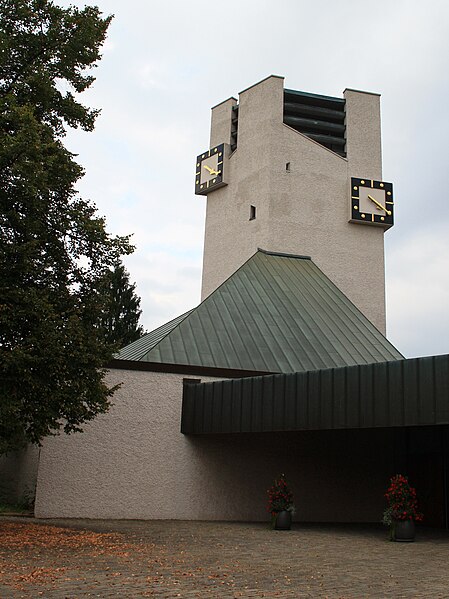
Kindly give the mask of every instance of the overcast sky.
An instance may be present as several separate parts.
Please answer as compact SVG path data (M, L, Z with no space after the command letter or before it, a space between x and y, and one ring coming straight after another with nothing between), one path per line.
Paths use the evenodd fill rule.
M93 200L114 234L134 233L135 253L124 261L142 299L142 324L149 330L199 304L206 198L194 195L193 178L195 156L209 146L210 107L271 74L284 76L286 88L340 97L346 87L381 93L383 148L383 179L395 183L395 226L386 233L387 336L406 357L449 353L449 164L449 1L381 0L314 0L243 0L239 2L205 1L101 0L95 3L107 14L115 14L93 88L81 96L85 104L103 109L94 133L70 133L67 143L87 172L79 187L83 196ZM85 2L69 2L82 7Z

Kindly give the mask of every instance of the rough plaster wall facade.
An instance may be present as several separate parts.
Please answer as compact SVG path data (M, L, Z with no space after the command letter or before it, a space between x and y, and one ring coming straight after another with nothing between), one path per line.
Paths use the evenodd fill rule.
M191 460L187 439L180 433L180 423L183 375L120 370L111 370L108 374L108 384L124 383L114 395L112 407L108 413L87 424L81 434L63 435L45 440L41 451L35 511L37 517L140 518L148 519L159 518L187 517L190 512L189 498L196 483L194 473L200 466Z
M285 472L292 484L298 506L297 521L378 521L383 505L383 491L389 476L400 465L391 463L402 451L397 434L392 431L338 431L307 433L250 434L196 437L185 437L180 432L183 375L114 370L109 373L109 383L124 382L114 397L114 405L108 414L99 417L87 426L84 433L47 439L41 451L36 506L36 517L138 518L147 519L266 520L266 490L281 472Z
M202 300L206 297L243 264L259 247L266 250L310 256L323 271L376 326L381 332L385 333L385 289L383 229L379 227L349 223L350 189L350 176L382 179L379 95L346 90L347 120L347 160L283 124L283 79L273 76L241 93L239 101L238 147L229 160L229 185L208 194L207 201L203 272ZM211 145L221 142L229 143L231 110L236 100L230 99L212 110ZM256 207L256 219L249 220L251 204ZM286 163L290 163L290 171L286 170Z

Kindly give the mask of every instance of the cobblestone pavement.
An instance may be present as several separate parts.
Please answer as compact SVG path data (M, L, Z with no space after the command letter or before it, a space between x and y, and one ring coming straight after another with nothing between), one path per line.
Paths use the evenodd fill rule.
M303 598L311 597L348 599L372 597L416 598L449 597L449 532L419 529L416 543L392 543L388 541L386 529L368 526L295 524L292 531L273 531L263 524L210 522L156 521L31 520L23 518L0 518L0 598L63 598L110 597L129 598L140 597L200 599L281 598ZM16 532L20 541L14 541Z

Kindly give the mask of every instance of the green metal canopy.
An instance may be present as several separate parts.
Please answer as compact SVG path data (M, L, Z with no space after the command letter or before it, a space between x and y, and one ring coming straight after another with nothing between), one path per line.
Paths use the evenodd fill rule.
M443 355L339 368L217 381L206 383L194 383L194 379L184 379L181 433L186 434L251 433L290 431L449 425L449 355Z
M121 350L116 359L165 364L254 371L261 373L287 373L389 361L404 358L400 353L308 257L277 254L259 250L238 270L196 308L171 321Z

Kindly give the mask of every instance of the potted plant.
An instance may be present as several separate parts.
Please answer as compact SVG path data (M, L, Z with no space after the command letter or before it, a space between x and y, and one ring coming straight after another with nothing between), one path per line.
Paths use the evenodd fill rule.
M390 541L409 542L414 541L415 535L415 522L422 520L423 516L418 510L418 505L416 495L416 490L410 485L407 477L399 474L391 478L389 487L385 495L388 505L384 512L382 522L386 525L390 527Z
M272 527L277 530L290 530L292 520L292 516L295 510L293 499L293 495L287 484L284 473L280 475L280 476L268 490L268 501L267 510L271 515Z

